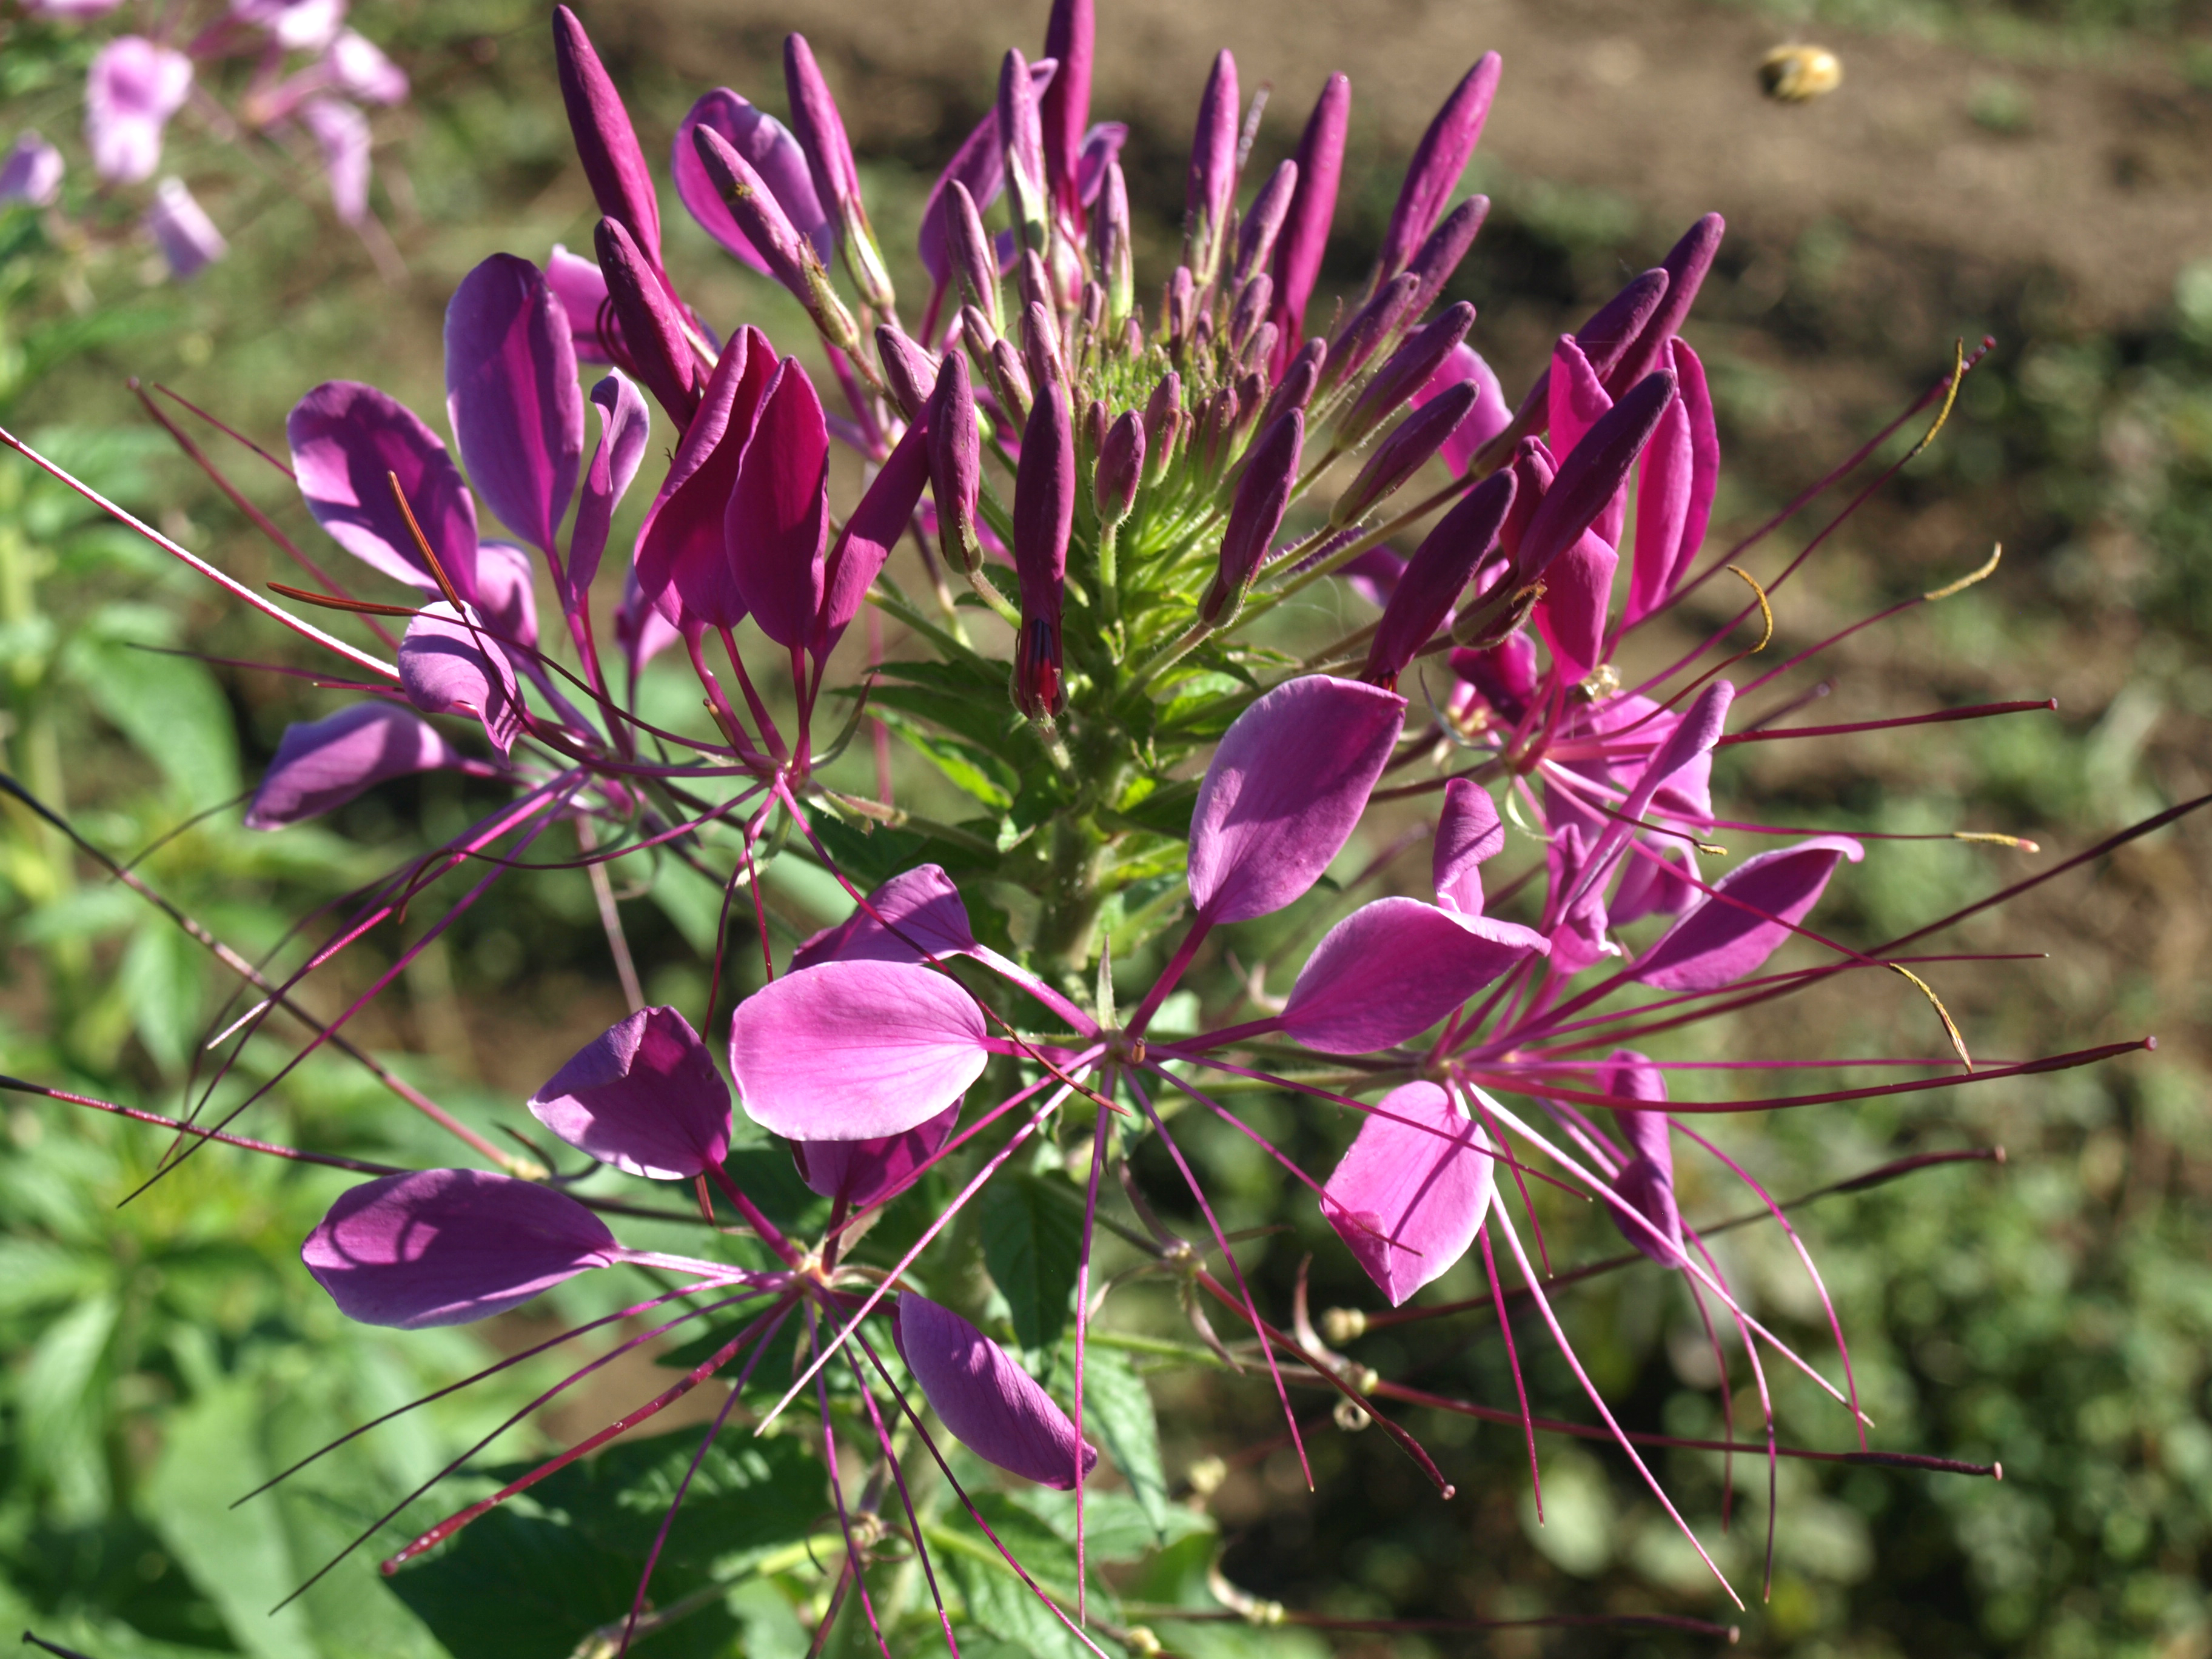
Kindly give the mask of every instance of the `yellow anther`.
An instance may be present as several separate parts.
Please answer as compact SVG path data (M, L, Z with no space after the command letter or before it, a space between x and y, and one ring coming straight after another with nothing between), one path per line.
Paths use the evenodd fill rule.
M1955 343L1954 367L1948 384L1945 398L1936 419L1929 430L1905 456L1900 465L1915 459L1932 443L1947 422L1954 404L1966 368L1964 341L1962 337Z
M1775 627L1773 613L1765 591L1757 580L1741 567L1731 564L1725 568L1743 580L1753 589L1762 615L1765 630L1761 641L1744 654L1755 654L1763 650L1773 636Z
M1927 982L1909 969L1896 963L1885 964L1918 988L1928 1000L1937 1013L1954 1048L1968 1073L1972 1074L1973 1065L1960 1032L1940 999Z
M2027 838L1996 832L1954 831L1950 838L1961 842L2007 847L2033 854L2039 854L2042 849L2038 842Z
M1946 586L1922 595L1924 600L1933 601L1951 597L1978 584L1993 574L1998 567L2002 553L2002 543L1994 544L1991 555L1983 565L1970 574Z

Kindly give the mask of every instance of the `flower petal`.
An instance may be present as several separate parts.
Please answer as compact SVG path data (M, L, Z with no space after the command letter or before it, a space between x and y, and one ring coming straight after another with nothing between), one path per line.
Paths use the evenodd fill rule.
M188 96L194 73L190 57L134 33L112 40L94 56L87 73L85 133L96 172L105 179L120 183L138 183L151 176L160 162L164 126Z
M287 435L299 483L310 512L343 548L384 574L428 592L440 591L394 501L387 475L396 475L420 526L453 586L464 600L474 600L477 530L474 502L443 443L411 410L374 387L351 381L326 381L310 391L288 416Z
M1711 991L1757 970L1816 902L1840 858L1859 862L1863 852L1856 840L1827 835L1748 859L1714 885L1714 890L1646 951L1630 972L1633 979L1664 990Z
M759 331L745 327L727 341L673 459L669 474L640 532L635 562L640 586L666 618L675 624L734 627L745 615L745 602L733 578L726 549L724 519L760 400L777 363L773 350Z
M622 1256L617 1242L592 1212L551 1188L501 1175L469 1170L432 1170L379 1178L343 1194L302 1246L302 1260L346 1316L367 1323L410 1329L472 1322L512 1309L585 1270L611 1265Z
M316 722L289 725L243 821L246 828L270 831L331 811L388 778L460 764L462 757L435 729L410 711L379 701L355 704Z
M1460 1112L1439 1086L1425 1081L1407 1084L1386 1096L1370 1116L1322 1189L1322 1213L1394 1307L1402 1304L1415 1291L1444 1273L1471 1248L1493 1194L1493 1163L1479 1127Z
M1280 1018L1281 1030L1310 1048L1334 1054L1362 1054L1402 1042L1425 1030L1531 952L1548 949L1541 934L1516 924L1457 915L1408 897L1393 896L1354 910L1324 936L1297 976Z
M816 191L805 155L793 134L775 118L727 88L714 88L699 98L676 130L672 149L672 172L679 197L695 221L737 258L761 275L772 275L767 258L749 241L712 182L698 155L691 130L703 124L725 139L752 166L794 228L813 242L817 255L826 266L833 252L835 225Z
M505 755L520 732L522 712L515 671L472 606L461 614L442 600L418 612L404 635L398 655L402 688L416 708L426 714L461 713L477 717L492 743Z
M1280 910L1310 890L1348 839L1402 727L1406 698L1359 682L1316 674L1285 682L1256 701L1232 724L1215 751L1196 798L1190 838L1189 884L1194 902L1209 921L1227 924Z
M452 430L475 488L501 521L535 547L549 553L575 487L584 440L584 410L572 337L565 309L537 266L513 255L495 254L476 266L457 288L446 313L444 339L447 404Z
M585 476L575 520L571 529L568 562L561 576L567 587L563 606L578 605L594 580L609 537L612 516L641 466L650 434L651 414L640 391L630 380L616 371L601 379L592 388L589 398L600 415L600 438Z
M1629 1243L1642 1254L1664 1267L1683 1266L1683 1232L1674 1184L1674 1166L1665 1111L1617 1109L1613 1115L1633 1155L1613 1181L1614 1191L1657 1229L1658 1240L1613 1212L1614 1223ZM1667 1099L1662 1073L1643 1055L1624 1048L1612 1054L1596 1079L1599 1092L1649 1101L1662 1108Z
M932 969L902 963L862 960L827 962L788 973L744 1001L733 1018L730 1042L731 1072L747 1115L769 1130L793 1139L869 1139L902 1133L929 1120L958 1100L988 1061L984 1019L973 998L952 980Z
M671 1006L653 1006L640 1011L612 1027L569 1060L529 1101L531 1112L563 1140L626 1173L655 1180L689 1180L720 1165L728 1152L731 1121L730 1095L705 1046L681 1014Z
M1503 850L1505 830L1489 793L1468 778L1456 778L1448 783L1432 848L1432 878L1439 907L1471 917L1482 915L1484 901L1478 866Z
M938 957L973 953L977 948L958 890L940 867L932 863L895 876L868 894L866 905L842 924L813 935L793 952L791 967L801 969L823 962L862 960L916 963L925 961L924 951Z
M723 519L724 545L732 580L757 625L772 640L788 649L802 648L811 638L822 604L828 520L827 496L828 433L821 403L798 359L785 358L763 396L750 438L744 447Z
M960 1103L957 1102L923 1124L900 1135L856 1141L792 1141L791 1147L799 1176L811 1190L855 1210L867 1207L933 1158L950 1137L960 1115Z
M929 1403L955 1437L975 1454L1010 1473L1057 1490L1073 1489L1091 1470L1097 1462L1097 1450L1078 1437L1073 1424L1049 1395L1010 1355L963 1318L910 1291L899 1296L895 1333L902 1355Z

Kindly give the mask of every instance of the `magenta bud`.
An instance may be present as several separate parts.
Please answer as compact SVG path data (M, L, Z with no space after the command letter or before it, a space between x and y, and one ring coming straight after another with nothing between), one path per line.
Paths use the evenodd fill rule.
M966 359L958 351L947 351L939 368L929 425L931 489L936 508L940 550L947 565L971 573L981 568L981 550L975 524L980 486L980 433Z
M1328 355L1327 343L1317 337L1307 341L1291 362L1268 399L1258 423L1264 428L1292 409L1305 410L1311 401Z
M1413 658L1436 636L1476 571L1498 546L1498 533L1516 491L1512 471L1500 470L1475 488L1434 526L1411 558L1379 622L1362 678L1390 690Z
M1260 378L1263 394L1271 374L1279 335L1278 325L1271 320L1263 323L1255 331L1238 357L1238 365Z
M1231 312L1227 337L1231 352L1241 355L1268 314L1272 305L1273 285L1271 277L1263 270L1249 279L1237 292Z
M1036 93L1028 63L1018 50L1009 50L1002 62L997 109L1004 152L1005 175L1017 242L1042 253L1048 248L1048 194L1043 137Z
M1358 446L1426 386L1442 363L1463 340L1475 320L1475 307L1462 301L1409 337L1373 376L1339 427L1336 444L1346 447Z
M595 247L608 288L609 300L637 377L680 428L687 425L699 404L700 379L696 358L676 308L627 229L615 218L602 218L595 232Z
M1708 213L1694 223L1667 255L1661 268L1669 278L1664 296L1632 343L1606 378L1607 390L1617 395L1621 388L1634 385L1659 363L1660 355L1686 319L1703 282L1714 260L1725 230L1725 222L1718 213Z
M1209 483L1219 477L1227 465L1241 404L1234 387L1223 386L1209 396L1199 410L1194 436L1194 459L1200 481Z
M1297 161L1287 160L1279 164L1260 191L1242 222L1231 285L1241 290L1254 276L1267 269L1278 240L1297 191L1298 172Z
M927 350L893 324L883 324L876 331L878 362L884 379L902 416L909 422L917 420L933 388L939 369Z
M784 44L784 66L794 134L805 157L817 197L838 219L847 267L860 292L872 304L888 309L896 297L862 200L857 170L844 125L834 98L803 35L788 34Z
M1403 421L1382 441L1331 508L1330 524L1340 528L1358 521L1408 481L1434 457L1474 410L1480 393L1472 382L1461 382L1431 399Z
M692 129L693 143L711 185L726 205L742 235L766 262L770 274L805 306L826 341L850 352L860 348L857 326L832 289L811 243L799 234L757 170L726 138L703 122Z
M1384 238L1380 260L1380 274L1386 278L1403 270L1414 251L1428 238L1477 145L1502 72L1502 62L1497 52L1486 53L1462 79L1437 114L1415 151Z
M1173 450L1182 415L1182 384L1179 374L1170 369L1160 379L1147 401L1143 416L1148 465L1147 482L1157 482L1158 473L1152 469L1164 466Z
M1401 273L1389 280L1346 325L1332 344L1323 368L1320 389L1323 393L1350 384L1375 356L1395 338L1412 315L1411 306L1419 283L1411 273Z
M1126 410L1109 427L1099 448L1094 481L1095 502L1098 517L1105 524L1118 525L1130 512L1144 471L1146 440L1146 427L1135 410Z
M1051 312L1045 306L1033 301L1025 306L1022 319L1022 358L1031 387L1040 387L1048 381L1064 384L1066 378L1062 361L1060 331Z
M999 343L999 334L981 311L972 304L961 308L959 336L960 343L975 360L979 371L988 373L992 349Z
M1202 288L1215 277L1226 241L1226 232L1237 182L1240 98L1237 67L1232 55L1225 48L1218 54L1201 96L1187 183L1184 260Z
M1294 161L1298 171L1294 194L1277 241L1273 264L1281 344L1294 350L1303 341L1304 316L1319 270L1332 222L1341 171L1351 96L1350 81L1340 73L1329 76L1305 126Z
M1526 716L1529 700L1540 683L1537 652L1534 642L1525 632L1512 632L1495 646L1480 648L1456 648L1449 654L1452 671L1468 684L1504 720L1517 724Z
M1034 400L1034 388L1024 365L1022 356L1008 340L1000 339L994 343L990 354L993 383L1001 404L1011 421L1027 422Z
M1042 307L1049 319L1057 317L1057 307L1052 281L1043 258L1033 249L1023 248L1016 255L1015 264L1019 302L1024 310L1032 304Z
M1046 177L1063 224L1080 225L1083 201L1079 168L1090 111L1095 42L1094 0L1054 0L1045 37L1044 56L1055 61L1058 69L1038 102Z
M997 255L989 235L983 226L977 204L963 182L954 179L947 196L947 251L951 272L967 306L976 307L988 322L994 339L1002 328Z
M1408 314L1419 317L1439 297L1484 224L1492 203L1486 196L1478 195L1467 198L1432 231L1406 269L1417 278L1418 285Z
M720 1165L730 1149L730 1094L707 1048L679 1012L664 1006L642 1009L611 1028L574 1056L529 1100L532 1114L567 1143L629 1174L654 1180L690 1180Z
M1196 319L1196 283L1191 266L1185 264L1176 267L1164 289L1162 304L1162 320L1170 353L1179 357L1186 348Z
M1013 552L1024 617L1049 617L1057 631L1076 495L1073 422L1064 386L1052 383L1041 386L1024 429L1012 507Z
M1125 178L1118 161L1108 162L1099 194L1094 204L1091 228L1091 265L1106 288L1106 315L1112 326L1119 328L1132 320L1134 303L1133 269L1130 215Z
M1518 581L1524 588L1540 580L1553 561L1572 546L1611 502L1676 392L1674 374L1661 370L1646 377L1600 417L1563 461L1522 536L1515 559Z
M1218 626L1239 607L1279 527L1297 477L1304 428L1304 412L1293 410L1266 429L1256 442L1237 488L1223 541L1216 579L1201 605L1199 618L1209 627Z
M567 5L556 5L553 28L557 74L580 160L603 215L622 223L656 273L660 264L660 222L653 180L627 112L580 22Z
M1048 1394L1005 1350L958 1316L908 1290L899 1296L894 1332L899 1350L927 1401L957 1440L979 1456L1018 1476L1063 1492L1078 1486L1098 1461L1097 1449L1080 1439L1073 1425Z
M1662 267L1642 271L1588 319L1575 334L1575 342L1601 380L1608 377L1640 339L1665 300L1670 277Z

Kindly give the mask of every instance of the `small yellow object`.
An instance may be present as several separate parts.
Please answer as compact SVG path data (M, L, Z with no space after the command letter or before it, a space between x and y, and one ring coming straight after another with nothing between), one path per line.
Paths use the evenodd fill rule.
M1827 49L1808 44L1785 44L1771 50L1759 63L1759 78L1764 92L1777 101L1791 103L1804 102L1832 91L1841 83L1843 72L1839 59Z

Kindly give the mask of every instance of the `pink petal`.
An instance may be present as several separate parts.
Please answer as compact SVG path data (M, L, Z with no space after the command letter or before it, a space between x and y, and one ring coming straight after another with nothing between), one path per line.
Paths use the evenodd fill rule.
M1707 379L1701 362L1686 343L1677 339L1671 343L1671 362L1688 417L1692 445L1692 485L1679 545L1669 580L1669 590L1687 576L1690 566L1704 544L1717 483L1719 447L1714 412Z
M580 361L610 365L614 359L600 325L608 295L605 276L596 263L572 253L558 243L552 246L545 271L546 279L568 316L574 349Z
M506 755L521 730L521 705L514 669L473 607L459 615L449 604L441 601L420 611L408 627L398 653L401 684L410 702L424 714L461 713L478 718L494 745Z
M21 132L0 167L0 204L47 207L58 199L66 166L59 151L34 130L27 129Z
M1496 374L1479 354L1462 343L1451 352L1413 402L1420 407L1457 384L1470 382L1478 389L1478 398L1473 411L1442 445L1437 455L1455 476L1462 474L1474 454L1511 422L1512 414Z
M731 1072L745 1111L757 1123L788 1139L855 1140L888 1137L913 1129L957 1102L988 1062L985 1021L973 998L952 980L928 968L878 961L830 961L788 973L746 999L735 1013L730 1039Z
M387 778L460 764L462 757L434 728L411 712L382 702L356 703L319 721L289 725L244 819L245 828L271 830L331 811Z
M791 1146L798 1173L811 1191L856 1210L869 1206L934 1157L951 1135L961 1113L957 1102L921 1126L901 1135L860 1141L792 1141Z
M820 402L802 365L794 358L784 359L763 397L752 434L742 456L723 520L725 550L736 589L763 634L788 650L802 647L811 640L823 599L828 519L827 496L828 433Z
M762 275L773 275L766 258L751 245L713 184L697 153L691 130L703 125L723 137L752 166L793 227L813 243L818 258L827 265L834 252L835 224L821 203L802 149L794 136L779 121L726 88L703 94L677 128L672 148L672 172L679 197L696 222L741 262Z
M908 428L860 498L825 562L822 608L809 647L817 662L828 656L858 612L891 550L908 528L924 489L930 483L932 412L926 409L922 422Z
M1658 1230L1659 1240L1614 1213L1613 1220L1624 1237L1642 1254L1664 1267L1683 1266L1683 1233L1674 1188L1671 1146L1664 1110L1614 1109L1614 1118L1633 1155L1613 1181L1615 1192ZM1625 1048L1611 1054L1596 1079L1599 1092L1649 1101L1662 1107L1667 1098L1662 1073L1644 1056Z
M391 105L404 100L410 88L408 76L377 46L356 31L343 28L332 39L324 59L336 83L351 95L371 104Z
M1323 1188L1322 1213L1393 1306L1401 1305L1413 1292L1448 1271L1472 1246L1492 1196L1493 1164L1478 1126L1460 1113L1440 1086L1424 1081L1407 1084L1387 1095L1363 1127Z
M1484 902L1479 866L1504 849L1504 834L1503 822L1488 792L1468 778L1455 778L1446 787L1444 805L1438 821L1432 848L1432 879L1440 908L1468 916L1480 916Z
M387 474L396 474L415 517L449 579L464 601L474 599L477 532L474 502L443 443L413 412L374 387L350 381L326 381L310 391L288 416L287 434L301 489L311 513L343 547L382 573L429 592L439 586L418 551L392 493Z
M1650 915L1678 915L1700 896L1691 882L1698 874L1694 852L1680 842L1670 842L1654 847L1656 859L1635 852L1624 861L1622 874L1608 907L1612 925L1619 928Z
M1072 1490L1088 1474L1098 1460L1097 1449L1079 1439L1073 1423L1040 1385L999 1346L964 1319L910 1291L901 1292L894 1329L901 1353L932 1407L956 1438L977 1455L1014 1474L1057 1490Z
M738 330L725 346L674 458L659 497L649 510L636 545L635 567L640 586L669 621L678 625L736 626L747 610L728 560L723 525L760 399L776 367L775 356L757 329Z
M607 543L613 514L641 465L650 434L651 414L635 383L617 372L611 372L594 385L589 398L600 416L600 438L585 476L575 520L571 529L568 562L561 575L568 590L563 604L576 605L592 584Z
M1637 483L1637 509L1630 596L1623 621L1632 624L1660 606L1671 593L1692 498L1693 459L1689 417L1684 398L1679 397L1667 408L1638 463Z
M1594 836L1587 836L1577 823L1555 823L1547 850L1548 884L1555 902L1570 906L1562 916L1553 912L1550 938L1552 969L1561 977L1574 975L1609 952L1606 933L1608 922L1601 879L1585 882L1591 865Z
M161 252L172 274L180 280L189 279L228 252L228 242L181 179L171 176L161 179L142 222Z
M1595 529L1586 530L1565 554L1553 561L1545 578L1547 591L1534 610L1534 620L1556 662L1560 678L1571 684L1583 680L1602 659L1612 586L1619 562L1618 554Z
M530 553L520 546L504 541L485 541L479 545L477 608L494 639L530 647L537 643L538 628L533 586L534 566Z
M447 405L453 433L476 489L504 524L549 556L574 489L584 441L583 399L568 315L543 274L530 261L496 253L475 267L457 288L446 313L444 340Z
M355 106L336 99L316 97L303 100L295 113L320 149L335 211L341 221L349 225L357 224L368 215L371 164L371 134L367 118Z
M625 1173L656 1180L689 1180L720 1165L730 1149L730 1095L707 1049L682 1014L671 1006L644 1008L615 1025L574 1056L529 1100L531 1112L563 1140Z
M104 179L132 184L150 178L160 162L164 126L188 96L194 72L189 57L136 34L113 39L94 56L87 75L85 133L95 170Z
M977 947L959 892L940 867L932 863L895 876L868 894L866 905L842 924L811 937L793 952L791 966L796 970L825 962L860 960L918 963L927 959L922 952L939 957L974 953Z
M1194 902L1209 922L1229 923L1271 914L1299 898L1319 879L1354 829L1401 729L1407 699L1358 682L1318 675L1290 680L1261 697L1237 718L1218 744L1196 797L1188 868Z
M352 1188L340 1197L302 1246L302 1260L344 1315L362 1322L408 1329L470 1322L510 1310L586 1269L611 1265L622 1257L617 1241L591 1210L544 1185L474 1170L432 1170L380 1178Z
M1856 840L1829 835L1750 858L1715 884L1715 890L1644 953L1631 972L1635 980L1668 991L1701 991L1717 988L1756 971L1816 902L1840 858L1859 862L1863 852Z
M1299 974L1280 1018L1281 1030L1310 1048L1336 1054L1365 1054L1406 1041L1430 1027L1532 951L1547 951L1543 936L1516 924L1459 915L1408 897L1392 896L1373 902L1352 912L1323 936Z

